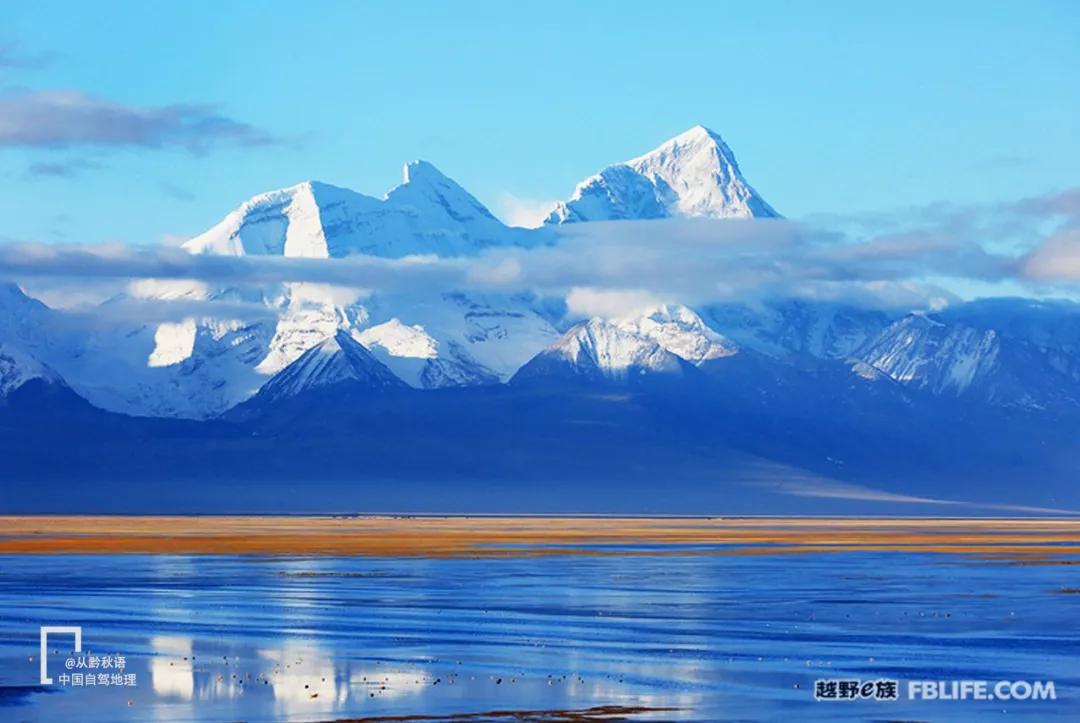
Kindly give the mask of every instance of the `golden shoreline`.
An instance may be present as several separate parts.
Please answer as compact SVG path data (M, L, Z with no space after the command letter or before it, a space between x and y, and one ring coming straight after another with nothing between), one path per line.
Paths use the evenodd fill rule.
M648 546L648 554L686 554L689 545L695 553L748 555L848 551L901 551L964 554L1007 560L1037 560L1080 555L1080 519L1043 518L692 518L488 516L473 517L401 516L218 516L0 515L0 554L144 554L329 555L449 557L518 557L556 554L621 555L642 553L625 546Z

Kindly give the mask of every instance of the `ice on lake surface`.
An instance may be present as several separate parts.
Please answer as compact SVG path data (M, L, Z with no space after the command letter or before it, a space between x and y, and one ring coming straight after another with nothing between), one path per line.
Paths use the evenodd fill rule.
M1080 606L1074 565L1014 563L959 555L898 552L854 552L743 556L684 550L680 554L574 555L472 559L129 555L0 556L0 719L16 721L324 720L525 710L582 710L604 705L668 709L627 715L628 720L977 720L1001 715L1031 721L1080 719ZM122 655L135 686L39 687L39 627L43 625L81 625L84 656ZM919 680L1054 680L1057 701L905 701L904 681ZM900 701L814 701L816 679L901 680ZM71 637L50 637L49 674L58 679L73 648Z

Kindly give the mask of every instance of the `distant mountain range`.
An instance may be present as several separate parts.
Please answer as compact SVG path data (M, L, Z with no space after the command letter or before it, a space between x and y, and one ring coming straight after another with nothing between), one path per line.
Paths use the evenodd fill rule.
M698 305L664 304L622 318L571 318L557 299L424 288L376 292L347 303L322 284L286 283L260 292L195 282L143 281L110 301L234 300L267 310L248 319L193 317L177 322L87 323L29 297L15 284L0 285L0 427L5 428L12 480L54 479L68 491L81 479L108 478L118 486L144 475L188 483L187 491L232 489L227 503L192 502L195 509L237 509L254 505L246 479L329 485L323 505L392 505L385 485L457 480L461 504L488 483L509 484L514 492L486 499L497 509L527 503L551 475L596 485L581 506L597 510L619 480L642 493L647 480L670 483L685 496L660 507L683 512L708 502L711 511L778 511L790 504L938 506L955 502L1040 508L1080 508L1080 495L1071 483L1080 467L1073 435L1080 417L1080 305L999 298L901 314L794 298ZM406 164L403 183L380 199L314 181L255 196L183 247L191 254L333 258L361 254L397 259L413 255L472 256L494 247L534 247L557 243L552 225L671 217L772 218L780 216L746 181L731 150L716 133L698 126L633 160L610 166L580 183L539 229L508 228L463 188L425 161ZM7 487L11 507L37 504L36 489ZM367 499L342 481L382 491ZM571 512L570 499L555 497L554 508ZM275 496L267 509L288 507Z

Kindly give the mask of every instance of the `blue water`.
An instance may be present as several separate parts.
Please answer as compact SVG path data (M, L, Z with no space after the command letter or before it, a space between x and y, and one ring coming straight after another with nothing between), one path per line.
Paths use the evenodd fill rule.
M980 720L1000 716L1031 721L1080 719L1080 585L1074 565L1017 565L959 556L900 552L737 556L695 551L663 556L646 551L634 555L479 559L130 556L0 556L0 720L215 720L324 720L368 716L587 708L605 705L675 708L630 720ZM1057 701L814 701L814 683L818 679L897 679L903 699L905 680L1054 680ZM38 686L38 639L41 625L81 625L83 654L123 655L135 686L84 687ZM58 637L50 641L49 672L56 679L71 653L71 638Z

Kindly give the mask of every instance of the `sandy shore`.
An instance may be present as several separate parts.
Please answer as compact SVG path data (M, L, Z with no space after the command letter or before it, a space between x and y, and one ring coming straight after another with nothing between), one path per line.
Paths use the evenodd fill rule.
M635 550L608 546L649 546L652 554L681 554L687 546L705 546L713 554L782 554L850 550L961 553L1028 561L1080 554L1080 520L1021 518L1002 519L694 518L478 517L400 517L378 516L340 517L212 516L1 516L0 521L0 554L266 554L464 557L560 554L634 554Z

